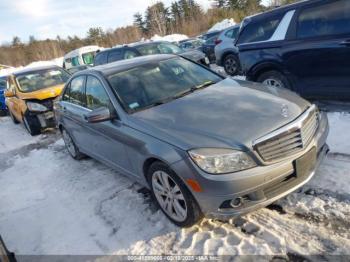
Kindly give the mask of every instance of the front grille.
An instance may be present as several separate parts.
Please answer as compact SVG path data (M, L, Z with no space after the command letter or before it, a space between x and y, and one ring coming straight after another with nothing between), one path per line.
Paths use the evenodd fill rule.
M261 157L265 162L273 162L293 155L301 151L307 147L310 143L315 134L318 127L318 116L314 105L295 121L283 128L274 132L272 136L268 135L269 137L265 139L259 139L259 142L255 143L254 147Z

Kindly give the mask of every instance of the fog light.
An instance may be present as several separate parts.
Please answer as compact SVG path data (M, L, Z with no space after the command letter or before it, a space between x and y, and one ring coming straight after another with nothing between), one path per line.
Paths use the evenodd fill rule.
M236 198L232 200L231 200L230 204L233 208L237 208L241 206L243 203L243 199L241 197L237 197L239 198Z

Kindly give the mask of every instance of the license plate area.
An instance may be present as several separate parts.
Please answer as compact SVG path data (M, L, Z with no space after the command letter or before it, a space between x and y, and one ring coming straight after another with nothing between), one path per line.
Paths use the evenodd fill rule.
M54 113L51 111L49 111L45 113L44 114L45 119L50 119L54 117Z
M313 172L316 166L317 157L317 153L316 148L313 148L305 154L294 162L295 169L296 175L297 177L301 177L309 175L312 171Z

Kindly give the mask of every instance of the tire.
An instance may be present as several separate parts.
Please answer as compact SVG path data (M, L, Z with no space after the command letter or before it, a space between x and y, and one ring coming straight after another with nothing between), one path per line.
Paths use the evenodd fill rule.
M257 83L258 82L274 87L279 88L285 88L291 90L292 90L292 87L289 81L286 76L282 73L278 71L273 70L261 74L257 79Z
M23 123L26 129L31 136L35 136L41 134L41 126L39 121L37 117L36 116L32 116L27 115L23 116Z
M147 173L147 179L150 185L153 198L155 199L158 206L171 222L180 227L189 227L200 221L203 217L203 215L198 204L190 192L180 178L165 164L161 162L154 162L150 167ZM177 191L170 192L169 188ZM166 178L168 182L168 187L166 184Z
M227 74L231 76L233 76L237 75L240 71L240 64L238 56L234 54L229 54L224 57L223 62L224 69Z
M64 142L67 150L70 155L73 159L78 160L82 159L86 156L84 154L80 152L74 141L71 136L66 130L67 129L62 128L61 131Z
M0 116L7 116L7 111L5 110L0 110Z
M8 111L11 118L14 124L19 124L19 122L15 117L10 110Z

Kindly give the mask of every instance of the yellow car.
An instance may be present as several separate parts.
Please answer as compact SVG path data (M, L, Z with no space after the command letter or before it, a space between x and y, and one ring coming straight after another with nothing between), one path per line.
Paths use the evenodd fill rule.
M47 66L45 67L40 67L27 69L14 73L8 77L8 87L5 93L5 102L8 108L9 113L14 123L23 123L28 132L33 136L40 134L43 129L55 126L54 114L53 111L53 100L58 96L59 96L66 82L70 76L66 71L59 67L55 66Z

